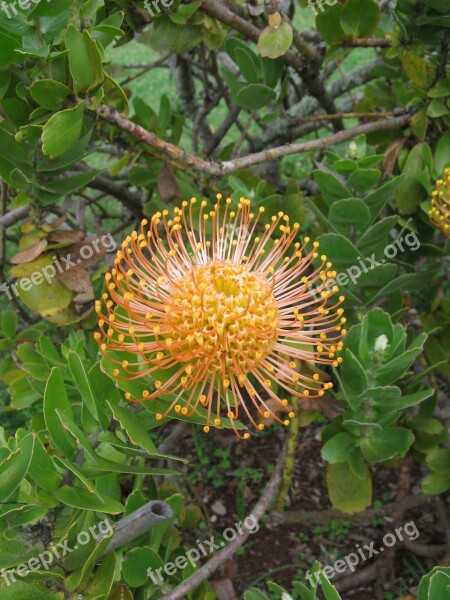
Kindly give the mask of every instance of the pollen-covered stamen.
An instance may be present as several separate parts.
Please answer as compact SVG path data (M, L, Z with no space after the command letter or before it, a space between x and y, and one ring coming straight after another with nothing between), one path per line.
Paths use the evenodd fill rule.
M432 193L431 201L432 207L428 213L431 221L442 230L446 237L450 237L450 168L445 168L443 179L438 180L436 183L436 188Z
M319 258L317 241L310 250L308 237L298 243L298 224L291 225L287 216L281 211L263 227L260 223L264 210L251 212L249 200L242 198L234 209L230 198L224 201L219 194L212 210L204 200L195 211L196 198L186 201L170 215L167 209L142 222L140 229L127 236L114 262L114 268L105 276L107 291L102 297L106 310L102 311L101 302L95 303L101 332L95 336L105 357L114 365L113 372L118 381L149 377L149 387L140 399L133 399L127 391L126 398L131 401L146 401L174 394L157 418L162 419L172 411L186 417L204 407L205 429L223 426L224 415L240 438L247 439L249 434L239 434L235 422L242 413L260 430L265 426L255 420L272 416L286 425L290 421L273 414L265 398L269 398L292 418L287 399L278 398L277 384L293 396L311 399L322 396L333 384L320 382L324 375L303 370L303 363L338 366L345 321L339 306L345 298L329 302L339 290L333 281L336 276L325 256ZM166 371L159 382L157 372Z
M210 365L213 370L224 372L227 376L249 372L249 367L242 359L242 353L256 365L261 358L272 351L277 336L278 310L275 299L271 292L271 281L248 270L244 265L237 265L230 261L218 262L211 261L204 265L199 265L179 281L179 286L170 295L170 307L166 315L166 327L173 332L173 344L179 359L191 366L194 372L202 370L206 361L210 361ZM236 372L236 362L240 371Z

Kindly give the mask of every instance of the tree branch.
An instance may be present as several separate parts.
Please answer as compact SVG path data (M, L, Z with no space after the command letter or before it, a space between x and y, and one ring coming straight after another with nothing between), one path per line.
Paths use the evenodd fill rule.
M267 524L270 527L284 526L291 524L319 523L325 524L335 520L350 520L354 523L362 523L369 522L376 518L382 517L400 510L404 511L428 504L432 502L433 498L424 494L419 494L414 496L409 496L402 500L388 503L379 508L373 509L368 509L356 514L350 515L337 510L299 511L287 511L283 513L272 513Z
M321 105L328 113L332 113L336 112L333 100L328 94L324 87L321 79L317 74L318 65L315 53L311 50L309 46L300 36L296 36L296 43L299 48L303 48L303 52L306 53L301 56L291 49L282 58L284 62L293 68L298 72L310 94L318 100ZM202 0L202 10L209 15L228 25L243 34L251 40L257 43L262 32L259 28L250 23L233 12L224 5L213 0ZM338 131L342 125L338 120L335 124Z
M288 144L227 161L207 161L161 139L152 132L146 130L127 118L122 116L113 108L102 105L95 110L97 115L109 123L132 135L138 140L149 146L158 150L172 158L193 168L211 175L221 176L271 160L282 158L286 156L318 150L352 139L361 134L396 129L405 126L410 120L410 114L395 117L364 124L348 130L344 130L320 139L294 144Z
M19 221L27 216L31 208L31 204L28 204L12 210L0 217L0 227L5 228L9 227L13 225Z
M120 521L116 524L111 540L101 556L104 556L110 552L127 544L159 524L173 516L173 512L170 506L165 502L153 500L149 502ZM101 535L96 538L97 544L105 535Z
M371 48L377 48L375 47L385 48L390 47L392 44L389 39L381 38L363 38L359 39L350 39L341 41L339 44L342 47L348 47Z

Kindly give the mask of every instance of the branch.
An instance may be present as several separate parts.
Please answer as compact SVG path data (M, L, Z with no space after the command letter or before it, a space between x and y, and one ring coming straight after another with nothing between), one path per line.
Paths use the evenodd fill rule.
M300 36L296 36L296 43L306 53L301 56L292 50L289 50L282 58L286 64L295 69L301 77L310 94L316 98L324 109L329 113L336 112L332 97L328 95L321 80L317 75L317 70L316 55L307 44ZM243 34L251 40L257 43L262 32L259 28L250 23L233 12L224 5L213 0L202 0L202 10L210 16L228 25ZM337 121L336 126L337 130L343 126Z
M338 510L312 511L287 511L282 514L273 512L267 524L270 527L285 526L291 524L320 523L328 523L333 520L350 520L355 523L360 523L369 522L376 518L382 517L400 510L404 511L422 506L431 502L432 498L424 494L419 494L414 496L410 496L402 500L389 503L380 508L372 509L368 509L353 515L346 514Z
M0 217L0 227L5 228L9 227L13 225L19 221L27 216L31 208L31 204L28 204L12 210Z
M177 600L182 598L186 598L188 593L199 585L208 578L235 553L238 548L242 546L249 536L251 531L243 529L243 533L237 537L221 550L215 554L212 558L203 565L192 575L185 580L170 592L164 595L160 600ZM281 481L281 475L285 458L285 452L282 451L270 480L263 494L251 513L254 518L259 523L271 503L277 492Z
M127 544L159 524L173 516L173 512L169 505L161 501L151 501L146 504L117 523L110 542L102 554L102 557L110 552ZM97 543L105 536L101 535L96 540Z
M118 184L106 176L102 175L99 175L87 184L87 187L101 191L116 198L126 205L140 214L142 210L141 194L130 190L126 187ZM88 172L92 170L89 166L81 162L74 167L78 171Z
M390 47L392 44L389 39L379 38L363 38L359 39L350 39L341 41L339 44L342 47L348 47L371 48L377 48L375 47L385 48Z
M223 122L212 137L210 138L209 142L205 145L203 150L206 156L210 156L219 145L223 139L237 119L241 111L241 107L233 107Z
M367 134L372 132L396 129L406 125L410 119L410 114L364 124L348 130L344 130L320 139L294 144L288 144L227 161L208 161L183 150L171 143L165 141L127 118L122 116L113 108L102 105L95 110L97 115L109 123L132 135L138 140L187 165L198 171L202 171L210 175L221 176L271 160L282 158L286 156L318 150L352 139L361 134Z

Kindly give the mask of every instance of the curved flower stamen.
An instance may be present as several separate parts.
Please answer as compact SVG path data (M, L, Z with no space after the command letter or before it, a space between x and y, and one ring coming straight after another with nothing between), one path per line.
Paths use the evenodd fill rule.
M446 168L444 172L444 177L436 182L436 188L432 193L431 201L432 203L432 207L428 213L430 219L432 223L442 230L446 237L450 237L450 168Z
M246 440L250 434L239 432L234 422L243 414L259 430L264 429L264 419L272 418L286 425L293 416L287 399L280 397L280 393L310 400L321 398L333 384L321 381L322 375L301 370L301 361L337 367L341 361L336 355L342 348L345 319L339 306L345 299L331 300L339 291L338 286L329 287L336 274L326 256L321 256L319 266L313 266L319 257L317 241L309 250L310 239L306 236L302 243L293 241L298 237L299 224L291 224L288 216L280 212L265 225L260 224L264 208L255 213L251 212L249 200L242 198L234 211L231 199L218 195L213 209L208 211L206 200L195 210L196 198L183 202L181 208L175 208L171 218L166 210L142 221L140 232L135 231L126 238L117 254L113 269L105 277L107 291L96 305L101 333L94 334L105 357L115 365L114 376L125 381L147 377L154 380L154 390L146 390L142 398L127 398L138 403L172 395L164 413L156 415L159 420L173 412L190 416L201 406L207 409L205 432L212 426L220 427L222 415L226 414L237 436ZM125 352L128 360L119 359Z

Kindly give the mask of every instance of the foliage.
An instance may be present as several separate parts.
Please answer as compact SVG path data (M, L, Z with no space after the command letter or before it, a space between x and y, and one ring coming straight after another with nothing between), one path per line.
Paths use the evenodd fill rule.
M158 587L144 574L186 552L180 529L195 529L200 514L172 484L185 460L159 455L156 442L162 422L155 419L163 400L136 406L125 399L145 387L140 380L122 382L105 360L101 363L92 334L97 325L92 302L103 294L102 276L110 266L105 250L86 260L79 252L100 235L112 235L119 246L144 216L179 205L182 199L224 191L236 202L244 195L269 218L281 210L301 224L298 240L311 235L332 265L344 302L348 331L337 370L304 363L297 366L323 374L333 385L323 400L300 413L300 425L322 428L322 458L327 462L326 483L331 504L345 513L358 512L373 503L372 482L382 466L396 469L408 454L422 465L424 493L438 495L450 489L450 456L447 427L440 417L442 399L448 392L448 351L450 336L450 300L448 294L448 241L428 218L432 190L450 163L450 72L448 68L448 0L341 0L332 6L325 2L177 0L152 13L146 5L118 0L57 0L28 3L6 0L0 11L0 271L2 275L0 365L2 424L0 431L0 569L14 568L64 539L73 547L79 533L102 521L128 515L153 498L167 501L176 516L126 546L100 559L106 543L93 541L11 586L0 580L0 596L6 600L85 598L103 600L157 598L196 571L189 565ZM194 486L203 476L213 488L221 485L230 461L212 443L201 446L199 464L189 467ZM436 567L419 585L419 600L436 600L448 585L448 569ZM237 472L237 511L243 518L248 511L243 492L247 480L262 484L262 473L244 466ZM78 261L75 269L38 283L32 277L67 256ZM271 583L271 597L314 599L317 593L299 585L290 593ZM205 582L187 597L213 599L212 588ZM322 573L321 580L327 600L340 598ZM220 461L220 472L203 474L211 455ZM267 596L257 588L246 591L245 600L260 600ZM195 424L205 422L202 408L192 418L176 417ZM175 468L160 467L168 459Z

